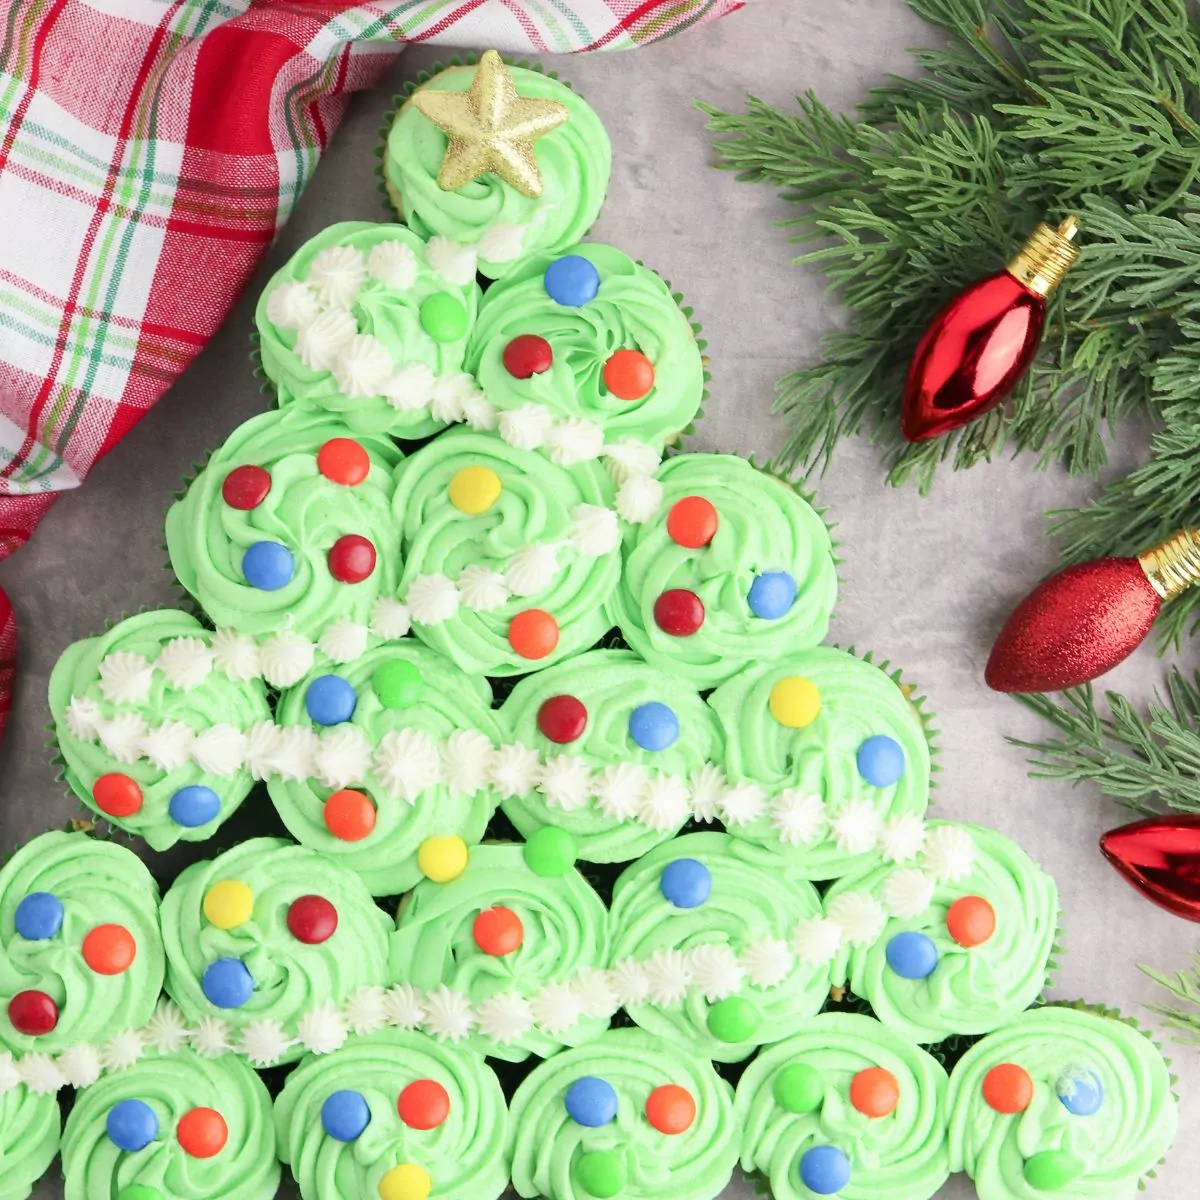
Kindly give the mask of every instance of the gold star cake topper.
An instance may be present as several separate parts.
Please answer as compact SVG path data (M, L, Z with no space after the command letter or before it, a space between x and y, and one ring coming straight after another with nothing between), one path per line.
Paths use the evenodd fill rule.
M554 100L519 97L512 77L497 51L489 50L481 57L471 87L466 93L424 89L415 93L412 99L419 111L445 133L449 142L436 180L443 190L454 191L489 171L527 197L536 198L542 193L542 177L535 158L533 143L568 119L568 108Z

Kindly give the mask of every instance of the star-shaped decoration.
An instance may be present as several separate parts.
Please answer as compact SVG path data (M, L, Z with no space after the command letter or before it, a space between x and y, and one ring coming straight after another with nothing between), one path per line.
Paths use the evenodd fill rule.
M416 92L412 99L419 111L445 133L449 143L436 181L443 190L454 191L484 174L491 172L525 196L536 198L542 193L542 179L534 153L533 143L568 119L568 108L554 100L519 97L510 73L496 50L484 52L469 90L464 93L426 89Z

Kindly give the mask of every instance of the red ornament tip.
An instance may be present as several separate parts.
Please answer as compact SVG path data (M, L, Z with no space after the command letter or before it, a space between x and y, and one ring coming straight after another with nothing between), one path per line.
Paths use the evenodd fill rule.
M1132 823L1105 833L1099 841L1101 852L1112 865L1140 894L1167 911L1191 921L1200 921L1200 815L1179 815L1168 817L1157 817Z

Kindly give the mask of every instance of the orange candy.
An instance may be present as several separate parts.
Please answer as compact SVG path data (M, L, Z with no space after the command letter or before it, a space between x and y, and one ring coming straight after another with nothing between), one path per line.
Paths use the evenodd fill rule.
M333 438L323 444L318 452L317 463L319 472L333 482L345 486L355 486L367 478L370 468L370 460L367 452L358 441L347 438Z
M894 1111L899 1101L899 1083L891 1072L881 1067L871 1067L858 1072L853 1078L850 1088L850 1099L854 1108L868 1117L879 1118L886 1116Z
M376 810L369 797L357 790L343 789L332 794L324 805L324 821L330 833L341 841L354 842L364 840L372 831L376 822Z
M445 1121L450 1111L450 1100L445 1088L438 1082L428 1079L420 1079L406 1086L400 1094L397 1105L401 1120L410 1127L419 1130L429 1130L437 1127Z
M119 818L131 816L141 809L143 802L143 796L140 786L129 776L119 773L101 775L95 782L92 789L92 795L97 807L106 815Z
M653 366L647 357L639 351L632 349L622 349L614 352L607 361L603 370L603 380L608 391L619 399L632 402L642 399L654 387L655 375Z
M683 1087L671 1084L658 1087L650 1094L645 1107L646 1116L653 1128L665 1135L678 1135L691 1127L696 1115L696 1103L692 1095Z
M1014 1114L1024 1111L1033 1100L1033 1082L1027 1071L1018 1065L1010 1063L1002 1063L990 1069L983 1080L982 1092L985 1102L995 1111L1005 1114Z
M676 502L669 511L667 518L667 532L674 542L686 548L700 548L709 544L715 535L718 525L718 514L711 502L701 496L687 496Z
M131 966L136 956L137 948L135 938L124 926L117 924L103 924L92 929L85 937L82 944L82 955L89 968L98 974L109 976L121 974Z
M491 956L500 957L513 953L521 946L523 939L523 926L519 916L510 909L500 906L495 906L482 911L477 915L473 924L473 937L480 950Z
M210 1108L198 1107L187 1112L179 1121L176 1132L177 1140L185 1152L195 1158L205 1159L213 1157L223 1149L228 1139L228 1130L226 1122L219 1112Z
M541 659L552 653L557 646L559 639L559 627L554 617L542 609L527 609L515 615L509 625L508 639L515 653L521 657L532 660Z
M948 932L957 943L965 947L973 947L983 944L991 938L996 929L996 916L992 905L983 897L971 895L961 897L952 904L947 913L946 922Z

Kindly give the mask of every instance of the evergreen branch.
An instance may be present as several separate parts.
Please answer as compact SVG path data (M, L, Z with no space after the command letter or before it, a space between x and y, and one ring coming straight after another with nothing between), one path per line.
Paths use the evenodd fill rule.
M1187 970L1178 970L1172 976L1142 965L1141 970L1150 978L1174 996L1179 1003L1150 1005L1151 1010L1162 1016L1168 1026L1184 1033L1188 1041L1200 1041L1200 948L1192 954L1192 966Z

